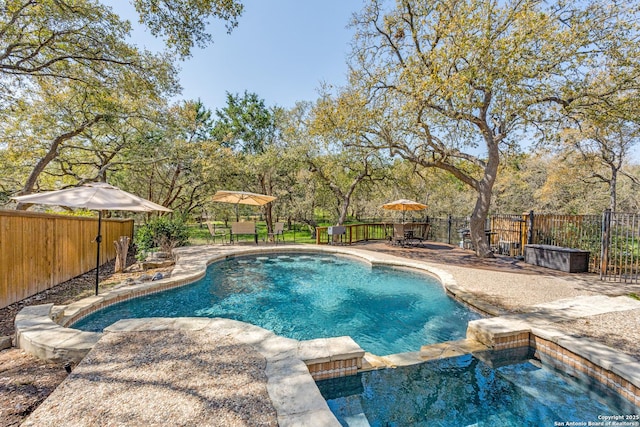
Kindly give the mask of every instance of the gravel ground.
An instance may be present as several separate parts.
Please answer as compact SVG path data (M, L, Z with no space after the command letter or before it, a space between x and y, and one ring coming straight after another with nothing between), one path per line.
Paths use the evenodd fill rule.
M228 337L217 336L207 331L159 331L149 332L109 333L99 342L70 375L36 411L21 425L42 427L62 425L70 420L77 426L103 426L138 425L151 427L170 426L277 426L276 413L266 390L265 359L249 346L240 344ZM100 403L105 400L109 402L108 406Z
M614 313L610 313L578 319L574 321L558 323L557 326L576 336L588 337L596 341L602 342L611 347L626 353L640 360L640 310L631 310Z
M61 364L46 362L25 353L18 349L14 348L0 351L0 426L18 426L22 421L26 417L45 400L68 375Z

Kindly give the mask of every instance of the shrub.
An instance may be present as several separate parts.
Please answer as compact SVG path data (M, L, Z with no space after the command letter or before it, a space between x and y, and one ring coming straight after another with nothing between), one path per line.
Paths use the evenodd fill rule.
M134 242L137 248L137 256L140 260L146 258L147 253L157 248L161 251L170 253L172 249L176 247L185 246L188 242L189 233L187 225L181 218L173 219L166 216L162 216L153 219L144 225L138 228L135 234Z

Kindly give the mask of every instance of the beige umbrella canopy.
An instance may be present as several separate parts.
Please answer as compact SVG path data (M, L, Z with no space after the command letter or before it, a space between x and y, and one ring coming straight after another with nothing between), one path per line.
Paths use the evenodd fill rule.
M399 199L382 205L382 208L388 210L395 210L403 212L403 223L404 221L404 216L406 211L417 211L426 209L427 205L421 203L406 199Z
M98 234L96 238L97 250L96 282L95 286L96 296L98 292L100 249L101 237L101 219L103 210L114 210L148 212L157 211L171 212L172 210L124 191L107 183L97 182L66 189L13 197L12 198L20 203L31 204L40 204L62 206L74 208L81 208L98 211Z
M240 204L258 206L262 206L273 201L277 197L262 194L239 191L218 190L213 197L212 201L236 204L236 221L239 221L238 206Z
M171 212L172 210L124 191L107 183L97 182L76 187L59 190L14 197L11 198L21 203L30 204L40 204L62 206L74 208L81 208L100 211L105 210L142 211L142 212L161 211Z
M242 204L258 206L264 205L276 199L276 197L272 196L255 193L239 191L233 191L219 190L213 197L213 201L237 204Z

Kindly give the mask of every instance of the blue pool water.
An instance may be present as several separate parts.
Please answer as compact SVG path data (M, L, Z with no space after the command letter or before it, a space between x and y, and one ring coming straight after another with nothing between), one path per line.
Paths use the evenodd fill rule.
M366 351L380 355L419 350L422 345L464 338L468 321L480 317L446 295L441 284L429 276L415 272L384 267L372 267L366 263L332 255L298 254L271 254L258 256L233 258L210 265L204 278L190 285L120 303L103 309L74 324L74 328L90 331L99 331L122 318L165 317L223 317L247 322L272 331L279 335L300 340L349 335Z
M629 417L633 425L639 425L637 415L640 409L613 393L593 384L584 383L532 361L494 368L470 355L438 360L412 366L366 372L354 376L318 381L318 385L329 406L343 426L485 426L490 427L535 426L604 425L601 416L621 415Z

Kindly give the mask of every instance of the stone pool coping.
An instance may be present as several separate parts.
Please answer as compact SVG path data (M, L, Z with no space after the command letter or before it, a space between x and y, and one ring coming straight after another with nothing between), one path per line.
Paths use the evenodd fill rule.
M630 356L619 354L613 349L586 339L571 337L553 327L553 322L591 314L625 309L640 308L640 302L624 297L587 297L556 304L541 305L538 312L516 315L509 315L485 302L458 284L448 271L421 261L402 258L382 253L341 246L288 245L283 247L196 246L176 249L176 266L169 278L147 283L114 288L97 296L87 298L62 307L47 305L26 307L16 317L16 346L41 358L62 361L80 361L103 334L80 331L65 327L93 312L112 304L142 295L158 292L195 281L203 277L209 264L231 257L265 253L322 253L352 256L375 265L409 268L419 270L438 279L447 292L459 300L487 314L501 317L470 322L467 337L483 345L462 346L458 352L485 346L497 349L536 345L535 336L568 351L601 368L590 368L597 379L615 373L609 385L622 384L622 394L640 406L640 363ZM279 378L286 383L292 400L284 402L278 393L270 394L279 416L283 415L283 425L295 425L293 419L307 410L317 411L318 401L306 399L308 392L304 384L333 374L335 369L343 369L342 374L354 373L353 363L331 363L335 360L357 359L363 351L350 337L340 337L321 344L315 340L307 344L300 343L297 357L308 357L306 345L316 348L313 358L297 360L306 362L304 375L308 378L300 383L300 388L275 371L269 369L269 377ZM420 351L381 358L366 354L364 363L368 369L417 363L436 357L450 357L452 353L434 351L427 346ZM571 357L555 350L544 353L571 363ZM333 417L321 397L324 415Z

